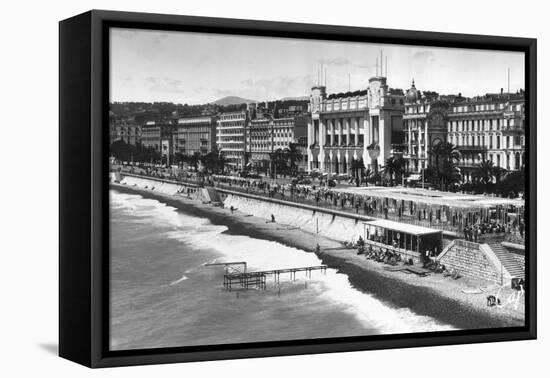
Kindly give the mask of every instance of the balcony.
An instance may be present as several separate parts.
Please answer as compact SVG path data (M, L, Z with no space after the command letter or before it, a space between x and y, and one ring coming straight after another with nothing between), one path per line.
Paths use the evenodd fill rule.
M507 132L520 133L525 132L524 126L522 125L512 125L510 126L504 126L500 127L500 131Z

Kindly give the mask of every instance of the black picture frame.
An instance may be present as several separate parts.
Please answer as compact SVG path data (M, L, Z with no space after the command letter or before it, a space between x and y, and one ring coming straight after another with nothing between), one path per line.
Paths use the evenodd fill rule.
M536 306L536 140L537 46L536 39L479 35L457 34L245 20L91 10L83 14L61 21L59 25L59 128L59 187L59 213L59 356L90 367L148 364L364 350L535 339L537 327ZM108 171L108 92L109 88L108 51L108 27L119 27L300 38L498 50L521 51L525 53L526 142L528 162L526 190L527 228L526 248L530 253L526 254L526 315L524 327L323 339L120 351L108 351L109 250Z

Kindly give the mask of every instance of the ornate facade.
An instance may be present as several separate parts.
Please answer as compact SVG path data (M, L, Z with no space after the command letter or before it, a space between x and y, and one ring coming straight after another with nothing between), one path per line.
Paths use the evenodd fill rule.
M308 124L308 157L309 169L331 174L350 174L352 160L363 161L364 165L373 169L381 167L390 156L392 152L392 144L402 143L403 133L402 119L404 110L404 95L402 91L389 88L386 82L386 77L377 76L370 79L367 90L350 93L326 96L326 86L317 86L312 88L310 99L310 106L311 118Z
M403 118L405 137L405 150L403 156L406 162L406 167L409 172L414 173L421 173L423 169L427 168L429 164L430 154L430 149L435 145L446 141L447 137L447 116L449 108L449 103L444 101L429 99L421 99L420 94L416 89L413 80L411 89L408 90L405 98L406 104Z
M407 93L404 120L405 127L406 149L404 156L407 162L408 172L419 173L428 166L430 149L436 144L446 140L459 150L460 159L458 166L464 183L473 180L478 165L484 160L492 161L494 165L509 171L519 170L523 166L525 159L525 103L523 93L499 93L470 98L460 96L437 96L431 97L421 96L414 86L413 80L413 86Z

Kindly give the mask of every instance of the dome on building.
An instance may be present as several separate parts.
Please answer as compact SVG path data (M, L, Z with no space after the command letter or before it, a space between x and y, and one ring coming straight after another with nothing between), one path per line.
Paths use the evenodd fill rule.
M420 97L419 94L419 93L415 87L414 80L413 78L411 88L407 91L406 96L406 102L410 103L414 103L418 101Z

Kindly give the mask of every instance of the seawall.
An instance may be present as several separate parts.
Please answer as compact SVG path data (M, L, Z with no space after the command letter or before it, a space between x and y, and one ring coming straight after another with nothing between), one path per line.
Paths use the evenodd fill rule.
M270 201L263 198L255 198L247 195L222 192L223 202L225 207L232 206L239 211L259 217L263 218L267 221L271 220L271 214L275 217L276 222L295 227L314 234L317 233L334 240L343 241L355 241L359 236L364 237L364 227L363 222L370 219L362 216L355 217L351 214L341 215L330 210L326 211L317 209L313 207L309 208L292 204L287 205L276 200Z
M319 234L338 241L354 241L360 236L365 238L365 231L363 223L377 218L354 213L277 199L229 189L216 187L216 198L210 197L213 191L191 182L189 183L154 177L147 177L125 173L111 173L111 180L127 185L149 189L169 195L184 195L188 198L206 202L216 202L221 201L225 207L233 207L245 213L263 218L267 221L271 221L271 214L275 217L276 222L285 224L292 227L301 228L309 232ZM457 237L454 233L442 231L442 250Z
M276 222L301 229L314 234L316 233L337 241L354 241L360 236L364 237L364 229L363 222L374 219L362 215L358 215L331 209L323 209L304 204L290 203L282 200L263 197L251 194L237 192L220 188L215 188L225 208L233 207L238 211L271 221L271 214L275 217ZM212 201L207 189L194 184L182 183L166 179L145 177L123 174L119 176L112 175L111 179L129 187L136 187L142 189L147 189L167 195L182 195L192 199L204 202Z

